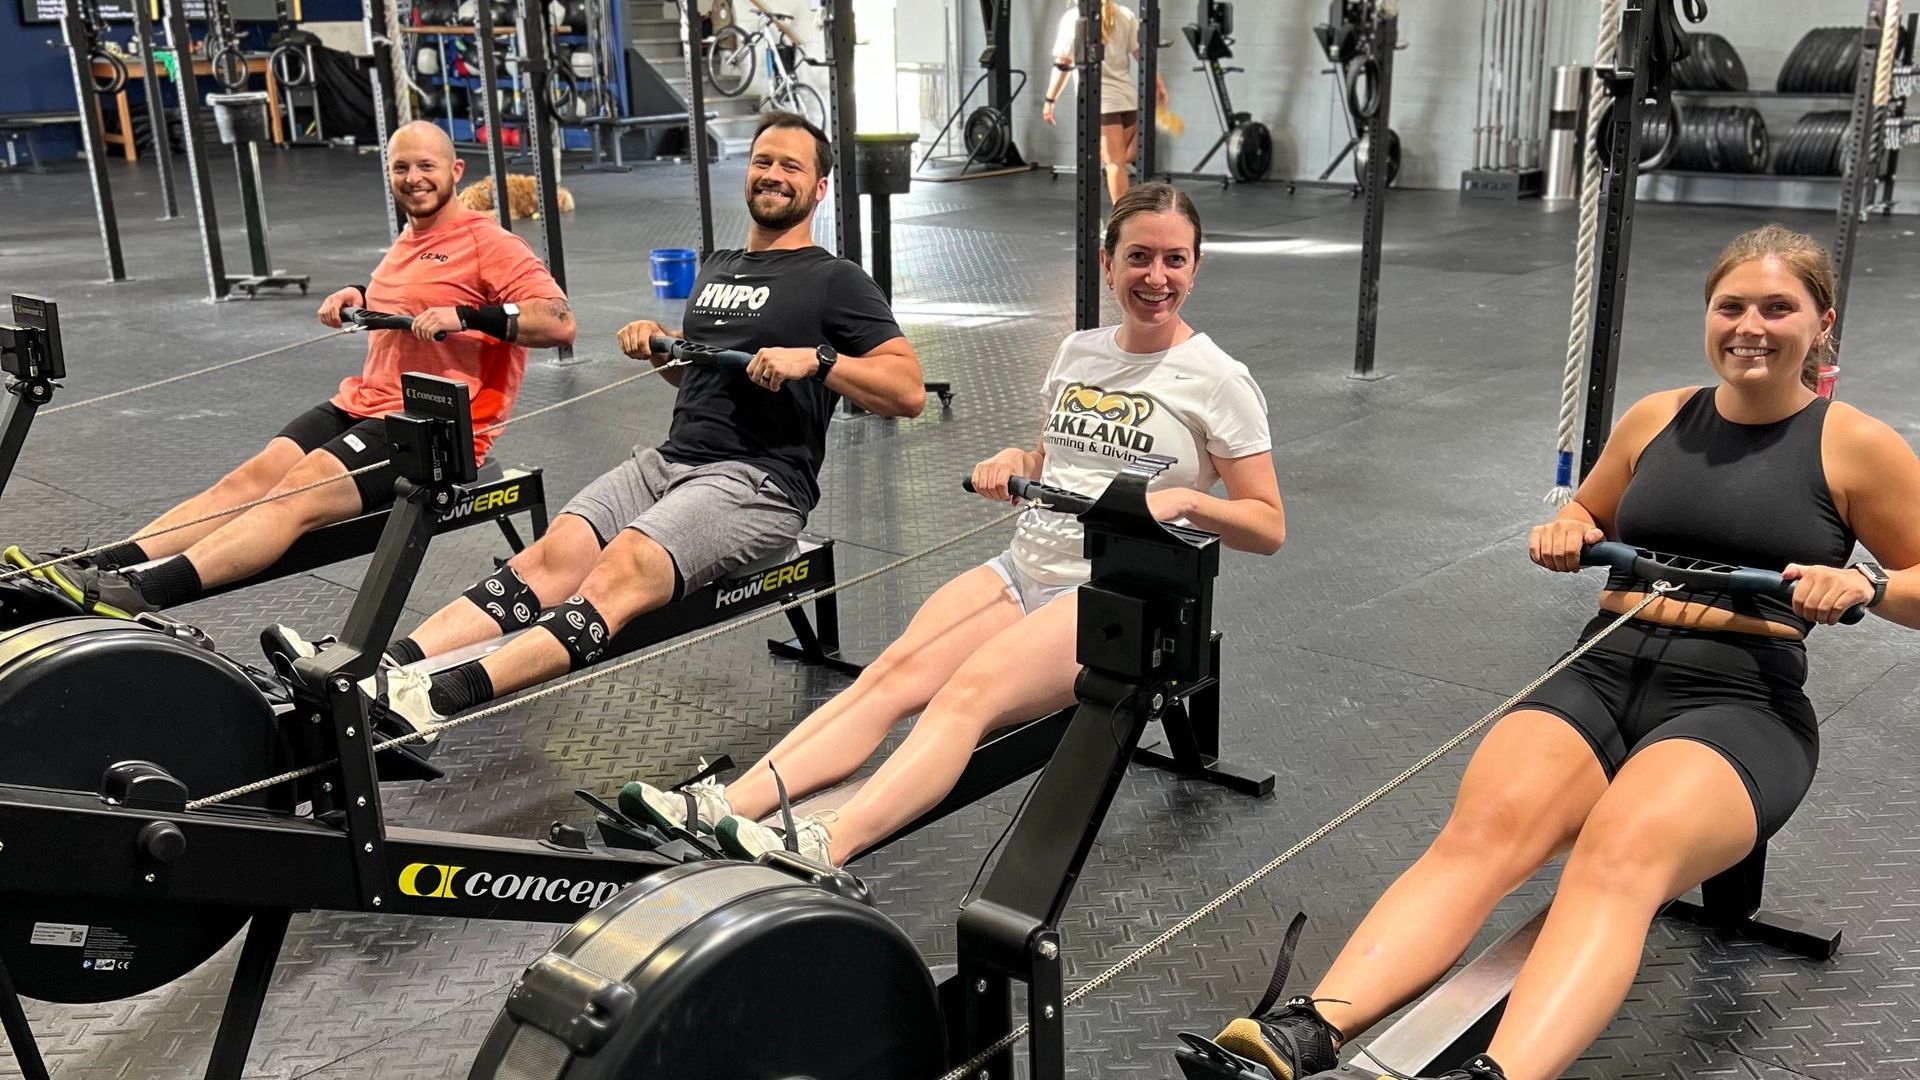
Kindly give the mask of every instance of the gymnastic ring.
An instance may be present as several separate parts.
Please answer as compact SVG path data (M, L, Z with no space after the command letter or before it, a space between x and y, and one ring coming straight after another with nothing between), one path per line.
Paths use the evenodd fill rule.
M226 90L235 91L244 88L248 78L248 69L246 57L237 47L226 45L214 52L210 58L210 67L213 79Z
M126 86L129 76L127 65L121 57L96 45L89 53L89 61L94 62L106 62L111 70L104 79L96 73L91 76L94 89L97 95L108 96L120 93Z
M1353 116L1362 121L1371 120L1378 111L1380 104L1380 83L1381 69L1377 60L1371 56L1363 56L1345 65L1344 92L1347 107ZM1367 95L1363 100L1359 96L1359 83L1364 75L1367 87Z
M549 78L548 91L545 97L545 106L550 118L557 124L565 125L573 122L572 109L579 92L576 81L569 71L556 67Z
M313 79L313 72L303 48L288 44L275 49L269 57L269 66L279 84L285 87L298 87L310 85Z

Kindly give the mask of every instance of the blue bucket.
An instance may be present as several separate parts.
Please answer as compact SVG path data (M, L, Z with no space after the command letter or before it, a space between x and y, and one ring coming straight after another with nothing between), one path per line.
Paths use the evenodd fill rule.
M690 249L654 249L651 253L651 277L655 298L667 300L683 300L690 297L697 273L697 253Z

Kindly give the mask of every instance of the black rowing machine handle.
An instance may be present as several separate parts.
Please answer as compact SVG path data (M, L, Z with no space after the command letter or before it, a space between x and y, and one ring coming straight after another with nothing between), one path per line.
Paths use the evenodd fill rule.
M1762 595L1790 601L1797 583L1786 579L1778 572L1752 568L1702 568L1682 567L1664 562L1641 550L1619 542L1605 541L1583 547L1581 560L1582 566L1604 566L1648 583L1663 580L1697 591L1722 591L1737 595ZM1859 623L1866 615L1866 606L1855 604L1842 614L1838 622L1850 625Z
M380 312L358 307L347 306L341 309L339 317L343 324L350 323L364 330L391 330L411 332L413 328L413 316ZM444 331L434 333L434 341L444 340L448 334Z
M1025 477L1013 476L1008 479L1008 493L1016 499L1046 503L1050 508L1079 516L1094 505L1095 500L1085 495L1065 489L1049 486ZM963 480L963 489L970 493L977 493L970 477Z
M686 340L654 335L649 341L650 351L656 355L666 355L669 359L711 364L722 368L744 371L754 355L745 351L723 349Z

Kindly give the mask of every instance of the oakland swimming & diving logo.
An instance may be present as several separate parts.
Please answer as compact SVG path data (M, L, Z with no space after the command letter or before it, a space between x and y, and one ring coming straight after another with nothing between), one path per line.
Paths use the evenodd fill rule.
M1064 389L1054 408L1046 429L1049 436L1062 438L1084 450L1125 458L1153 452L1154 436L1139 427L1158 410L1158 403L1150 395L1128 392L1110 392L1096 386L1072 383Z

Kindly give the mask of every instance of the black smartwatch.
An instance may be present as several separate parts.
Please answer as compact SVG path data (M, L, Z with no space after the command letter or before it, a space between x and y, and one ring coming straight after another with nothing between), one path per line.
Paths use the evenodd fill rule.
M815 380L824 383L831 372L838 359L837 351L831 346L826 344L819 344L815 350L817 366L811 377Z
M1849 567L1862 573L1873 586L1873 595L1865 606L1871 608L1877 606L1884 598L1889 581L1889 576L1879 564L1871 561L1861 561Z

